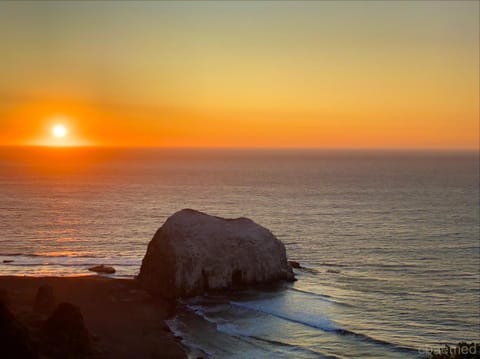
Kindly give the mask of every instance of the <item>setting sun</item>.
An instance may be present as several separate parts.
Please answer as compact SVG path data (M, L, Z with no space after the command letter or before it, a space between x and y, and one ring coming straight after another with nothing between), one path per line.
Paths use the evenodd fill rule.
M57 125L52 128L52 132L55 137L60 138L64 137L67 135L68 131L65 126L61 125Z

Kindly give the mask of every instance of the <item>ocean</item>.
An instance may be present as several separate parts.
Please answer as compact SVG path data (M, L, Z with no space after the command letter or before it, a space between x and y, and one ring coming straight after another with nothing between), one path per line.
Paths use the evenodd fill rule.
M253 149L166 149L22 148L0 147L0 275L71 275L88 274L87 267L96 264L114 265L117 277L130 277L137 274L149 241L168 216L183 208L192 208L222 217L248 217L271 230L286 246L289 259L299 261L305 269L296 269L297 282L266 288L258 288L227 295L208 295L181 301L179 314L168 323L193 350L191 354L221 358L420 358L424 350L464 341L480 341L480 267L479 158L477 152L457 151L385 151Z

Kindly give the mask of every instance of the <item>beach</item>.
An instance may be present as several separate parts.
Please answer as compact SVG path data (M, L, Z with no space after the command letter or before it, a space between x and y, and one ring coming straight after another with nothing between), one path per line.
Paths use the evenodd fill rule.
M151 297L146 293L137 289L135 280L129 279L115 279L94 275L87 276L61 277L40 277L0 276L0 287L6 295L9 309L21 323L26 326L35 344L35 331L42 326L42 319L46 319L48 315L41 317L33 315L33 306L39 286L48 285L52 288L56 304L64 302L71 303L79 307L89 334L93 351L91 356L95 358L186 358L186 351L179 342L169 330L165 323L169 309L169 304L161 299Z

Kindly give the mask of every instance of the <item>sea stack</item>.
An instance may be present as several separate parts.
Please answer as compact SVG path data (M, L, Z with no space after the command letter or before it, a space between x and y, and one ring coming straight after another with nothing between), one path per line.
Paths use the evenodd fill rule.
M241 286L285 280L290 281L294 279L293 271L287 261L285 247L269 230L246 218L228 219L213 216L191 209L184 209L172 215L159 229L150 242L139 273L138 279L142 286L153 294L168 298L188 297L202 294L206 291L235 288Z

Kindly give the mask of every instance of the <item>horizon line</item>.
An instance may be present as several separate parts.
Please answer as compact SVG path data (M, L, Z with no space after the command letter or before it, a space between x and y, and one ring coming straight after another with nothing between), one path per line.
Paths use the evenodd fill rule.
M414 151L437 152L471 152L475 151L480 152L480 147L331 147L309 146L157 146L103 145L72 145L68 146L42 145L19 144L5 145L0 144L0 148L29 148L56 149L60 150L65 149L145 149L189 149L228 150L314 150L337 151L395 151L399 152L403 151L408 152Z

